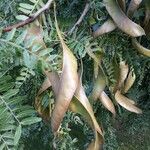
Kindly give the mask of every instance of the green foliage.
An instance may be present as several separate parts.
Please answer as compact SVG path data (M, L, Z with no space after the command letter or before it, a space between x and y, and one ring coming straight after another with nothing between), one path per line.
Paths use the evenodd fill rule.
M19 29L13 29L10 33L5 33L0 36L0 149L20 149L23 145L24 149L43 149L45 150L53 147L59 150L76 150L85 149L93 137L92 131L82 117L68 111L63 121L58 137L53 137L49 124L42 123L41 118L37 117L37 113L33 106L36 94L44 78L44 76L42 72L45 68L51 71L60 71L62 61L61 57L62 51L56 32L53 14L53 10L52 8L45 13L41 15L41 22L43 22L43 30L42 32L44 41L47 47L42 49L39 44L34 44L35 36L31 37L26 43L25 39L28 33L26 27ZM94 103L94 111L99 122L103 122L102 125L104 129L105 144L104 147L105 150L116 150L117 148L121 150L128 149L135 149L134 145L136 145L136 149L140 149L140 145L137 141L142 141L142 150L149 148L149 136L149 120L147 116L149 116L148 106L149 106L150 89L149 82L150 62L149 58L141 55L132 47L130 38L117 29L111 33L101 36L96 39L92 39L91 32L91 23L93 21L99 25L103 24L108 16L103 4L102 1L96 0L91 1L90 9L80 26L76 28L72 35L67 35L68 32L80 16L85 4L84 1L73 0L57 0L57 10L58 21L63 35L69 47L78 59L79 65L82 58L84 68L83 77L84 85L87 95L90 94L93 81L92 77L93 67L93 61L87 51L88 47L95 55L98 53L103 53L102 67L104 68L104 72L107 77L108 84L114 86L116 83L118 65L120 60L125 60L128 64L130 69L134 69L137 79L132 89L126 94L129 96L134 98L144 110L144 114L139 117L126 112L116 105L118 113L116 124L110 115L99 102ZM16 18L19 20L24 20L43 6L46 1L38 0L13 0L10 4L10 0L2 0L0 3L0 28L17 22ZM54 101L54 97L50 88L42 96L42 106L52 111ZM139 13L135 14L134 19L138 22L142 16L143 18L143 12L141 8ZM143 45L149 46L150 39L148 36L145 41L143 36L141 39ZM41 124L30 125L41 121ZM133 140L129 141L131 135ZM33 143L38 146L34 147ZM145 142L141 140L145 139Z
M18 65L20 64L25 66L31 69L33 69L37 68L38 63L40 63L42 64L41 68L51 68L51 70L57 70L58 66L58 63L53 63L55 62L59 62L59 54L53 54L53 48L41 48L39 44L34 44L34 45L31 50L28 49L32 46L34 39L35 41L35 36L30 37L28 41L26 42L24 42L25 38L27 35L27 30L22 31L24 32L19 33L19 35L16 33L16 29L14 29L8 33L6 37L0 39L2 46L1 44L1 49L4 50L5 46L11 46L8 48L12 48L14 55L17 55L21 57L21 58L22 59L18 60L20 62L17 62L17 60L14 61L16 62L14 63L20 63L16 65ZM9 59L11 58L8 55ZM14 37L18 36L17 38ZM17 59L20 59L18 58L17 56ZM11 54L12 56L12 51ZM4 54L3 52L2 55ZM3 60L3 57L2 58ZM5 60L6 62L6 59Z
M19 145L19 140L21 136L22 130L22 128L26 125L30 125L37 122L41 121L41 118L36 117L35 114L36 113L32 107L28 105L23 105L24 101L23 96L19 95L19 89L17 88L15 88L15 83L11 77L12 76L7 75L0 78L0 82L1 86L0 91L0 121L0 134L1 138L0 139L1 149L10 149Z
M19 75L16 79L16 82L15 83L17 88L18 88L23 85L24 81L25 83L27 79L30 78L31 74L32 75L34 76L35 74L36 73L32 70L28 68L25 68L25 67L21 69L20 72L20 77Z
M38 4L43 4L42 1L38 0L30 0L26 3L20 3L19 5L19 9L18 7L19 12L25 14L23 15L18 15L17 14L16 19L21 20L26 20L28 17L30 15L36 10L38 9L40 5Z

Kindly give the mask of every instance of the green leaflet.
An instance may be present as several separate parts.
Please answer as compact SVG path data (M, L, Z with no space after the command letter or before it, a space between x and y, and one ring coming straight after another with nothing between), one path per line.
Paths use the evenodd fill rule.
M9 32L6 38L7 42L8 41L12 40L15 34L16 30L16 28L15 28Z
M37 117L28 117L30 118L26 118L21 121L21 124L24 125L30 125L41 121L41 118Z
M29 10L25 9L21 7L17 10L19 10L25 14L30 14L31 12L31 10Z
M29 124L29 119L30 121L31 119L30 124L33 123L38 122L34 119L39 117L33 117L35 116L35 112L33 108L34 107L26 106L28 105L24 106L22 104L24 101L24 96L18 96L19 92L19 89L14 87L14 82L12 82L13 79L9 76L4 76L0 78L1 87L4 87L8 85L9 88L8 89L2 88L1 94L0 97L0 119L2 123L0 123L0 137L4 139L2 140L1 141L1 145L0 143L1 148L5 148L3 147L4 143L6 148L9 149L13 148L18 145L21 134L22 129L21 122L23 122L23 124ZM10 85L11 83L13 86L12 88Z
M3 96L4 99L8 99L15 95L19 92L19 89L10 89L10 90L6 92Z
M24 31L23 32L23 33L17 37L16 42L18 45L22 43L23 43L24 40L27 34L27 30L26 30Z
M5 147L5 143L4 143L0 145L0 150L3 150Z
M30 25L31 26L27 28L27 34L24 40L25 41L25 45L28 50L24 50L24 53L23 53L25 65L29 68L33 69L33 67L37 64L38 60L42 63L42 66L45 70L45 66L47 68L52 66L50 65L54 65L54 60L55 62L57 58L58 60L58 55L56 54L52 54L53 52L53 48L47 48L46 45L43 40L43 31L40 25L37 25L34 21L34 23ZM57 62L56 63L57 65Z
M18 119L21 119L31 115L31 114L35 114L37 112L33 109L27 109L29 110L25 110L23 111L18 113L17 116Z
M9 82L8 84L0 87L0 92L3 92L9 90L9 89L14 87L15 83Z
M24 21L25 20L29 18L28 16L22 15L18 15L17 14L16 19Z
M43 46L39 43L37 43L33 45L32 48L32 52L36 52L40 50L42 47Z
M22 128L20 124L19 125L16 130L14 138L14 145L17 145L21 136L21 132Z
M35 3L38 1L36 0L30 0L30 2Z
M36 63L37 63L37 57L34 55L30 55L29 52L30 51L24 50L23 54L24 62L25 66L31 69L33 69L34 68Z
M50 54L51 51L52 53L53 49L51 48L47 48L45 49L40 52L39 53L38 55L42 57L46 56Z
M19 6L26 9L31 10L33 9L33 5L32 5L25 3L20 3Z
M137 37L140 36L145 35L145 32L142 27L130 20L124 13L118 5L116 1L117 0L103 0L107 10L109 14L112 18L115 23L118 27L119 28L124 32L129 35L133 37Z

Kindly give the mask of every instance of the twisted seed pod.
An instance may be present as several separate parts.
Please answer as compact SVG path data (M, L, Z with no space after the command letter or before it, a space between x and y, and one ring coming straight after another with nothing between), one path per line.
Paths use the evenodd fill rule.
M93 37L95 38L106 33L108 33L114 30L115 28L116 30L116 26L117 27L113 21L114 20L109 19L101 25L97 30L93 32Z
M131 0L131 1L128 8L127 13L127 15L130 19L132 17L134 13L138 8L142 1L143 0Z
M112 101L111 100L103 90L102 94L101 92L99 98L104 107L108 110L115 116L116 116L116 113L114 105Z
M120 74L118 84L118 89L122 88L124 86L124 82L128 74L129 68L127 64L126 65L125 61L121 61L120 64L119 69L120 67Z
M115 98L118 104L125 108L126 109L130 111L135 113L140 114L142 113L142 110L137 107L131 103L131 100L124 96L124 94L123 96L119 90L115 93Z
M136 78L135 73L134 73L131 71L130 71L128 76L125 82L123 90L123 93L127 93L130 88L131 88L134 83Z
M119 28L124 32L129 35L133 37L138 37L146 34L145 33L145 32L143 28L139 25L130 20L121 9L116 1L117 0L103 0L106 8L109 14L110 15L117 26Z
M138 52L146 56L150 57L150 50L144 47L139 43L138 42L136 39L132 39L132 44L135 49L139 51Z

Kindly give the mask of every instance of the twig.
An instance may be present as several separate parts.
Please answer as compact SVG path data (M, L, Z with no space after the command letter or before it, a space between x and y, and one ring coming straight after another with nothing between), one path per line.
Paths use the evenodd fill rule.
M49 9L50 6L53 0L48 0L48 2L40 9L32 15L27 19L18 23L7 27L3 29L3 32L7 32L13 30L11 29L18 28L23 27L23 26L28 24L34 21L40 14L48 9Z
M80 25L88 11L90 7L90 3L88 2L87 2L82 13L80 17L76 23L74 25L68 33L68 34L72 34L76 27Z

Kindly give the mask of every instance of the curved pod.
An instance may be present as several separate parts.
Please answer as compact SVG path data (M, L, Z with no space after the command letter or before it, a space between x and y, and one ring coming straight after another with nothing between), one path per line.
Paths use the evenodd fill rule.
M139 114L143 113L141 112L143 111L131 103L131 100L124 96L124 94L123 96L119 90L115 93L115 98L118 104L120 105L129 111Z
M135 49L139 51L138 52L146 56L150 57L150 50L144 47L139 43L138 42L136 39L132 39L132 44Z
M137 37L140 36L145 35L145 32L143 28L129 19L121 9L117 3L116 0L103 0L105 4L105 6L109 14L112 18L115 23L118 27L119 28L124 32L129 35L133 37Z

